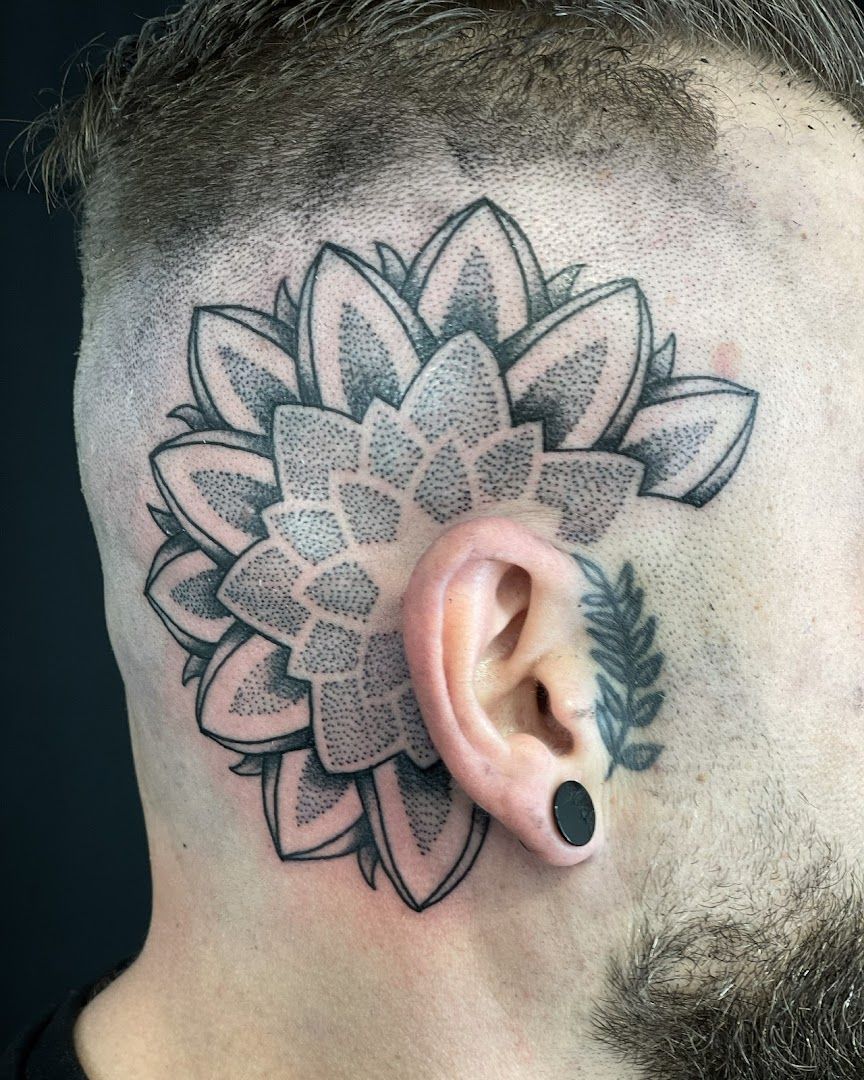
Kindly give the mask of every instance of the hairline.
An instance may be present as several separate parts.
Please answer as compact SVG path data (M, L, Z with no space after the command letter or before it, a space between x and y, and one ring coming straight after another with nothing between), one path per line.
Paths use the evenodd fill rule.
M704 157L717 143L717 116L701 87L700 53L740 55L755 71L769 67L800 91L820 91L864 117L864 27L849 0L789 0L779 14L772 1L710 0L484 0L469 5L450 0L301 0L297 5L254 5L245 0L189 0L178 12L145 22L137 36L117 41L80 96L46 114L31 130L49 202L63 195L84 207L83 256L88 260L104 232L118 261L152 238L165 253L176 245L181 223L197 246L204 226L240 215L235 193L242 188L260 208L273 200L272 187L299 209L324 202L334 205L365 186L373 160L410 160L436 154L454 133L454 154L467 153L475 166L493 147L490 169L513 167L528 144L519 127L538 125L531 152L545 139L565 159L576 120L561 121L568 111L588 118L579 135L592 152L592 130L613 132L601 151L630 146L677 162ZM468 131L458 87L418 103L412 86L398 84L399 74L426 64L490 95L499 71L506 105ZM249 137L257 112L265 139L276 145L267 171L242 162L262 152ZM394 72L395 102L363 84L378 63ZM212 116L226 117L226 134L240 164L231 172ZM545 88L522 106L518 97L534 77ZM307 103L308 138L293 110ZM514 109L516 120L504 128L508 107Z

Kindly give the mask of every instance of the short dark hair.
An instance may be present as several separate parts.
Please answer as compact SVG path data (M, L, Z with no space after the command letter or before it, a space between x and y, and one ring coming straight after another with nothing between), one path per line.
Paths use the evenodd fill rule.
M864 23L851 0L496 0L463 4L448 0L190 0L175 13L145 23L137 36L121 40L109 51L81 97L60 106L45 118L36 135L50 134L40 160L49 192L85 193L90 216L111 232L114 247L143 238L178 237L272 198L302 211L324 191L332 201L346 195L380 163L447 151L469 169L488 158L501 165L520 158L529 139L533 154L579 155L625 144L651 145L660 153L702 152L715 141L714 115L699 92L701 50L732 47L864 115Z

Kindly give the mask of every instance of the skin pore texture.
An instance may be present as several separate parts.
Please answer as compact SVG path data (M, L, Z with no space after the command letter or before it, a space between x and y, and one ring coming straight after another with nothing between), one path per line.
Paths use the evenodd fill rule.
M720 135L715 151L679 172L669 162L622 149L559 164L549 159L467 167L443 151L385 168L348 199L291 213L268 207L182 252L140 251L106 282L92 270L75 404L83 478L105 569L107 620L126 688L153 870L153 922L140 958L86 1008L75 1033L80 1057L92 1080L297 1077L574 1078L793 1076L803 1063L823 1077L852 1077L861 1061L862 851L862 518L864 342L856 301L864 289L860 255L864 226L860 141L849 116L729 57L712 65ZM578 291L623 278L637 280L650 308L655 345L676 334L675 376L718 378L759 393L749 444L734 474L706 505L635 495L597 537L562 538L559 512L540 501L488 508L437 524L406 500L398 549L375 567L384 599L401 617L414 688L436 756L492 818L471 868L442 900L416 912L380 864L369 889L354 857L281 862L262 808L262 778L229 771L243 756L204 736L196 722L197 682L181 683L186 654L142 594L163 536L147 506L167 507L148 455L188 428L166 414L195 400L185 356L194 308L234 304L268 313L283 277L298 302L306 270L326 242L373 261L378 240L411 259L451 215L485 198L520 224L546 276L581 263ZM571 556L579 554L614 582L628 562L657 632L645 658L661 656L640 692L664 694L652 723L632 738L659 748L644 762L612 768L596 705L603 664L590 656L593 583ZM556 786L569 777L586 784L597 808L598 830L587 849L569 849L554 831L549 810ZM298 678L320 678L297 650ZM258 600L272 595L259 569L253 574ZM456 407L442 385L441 416Z

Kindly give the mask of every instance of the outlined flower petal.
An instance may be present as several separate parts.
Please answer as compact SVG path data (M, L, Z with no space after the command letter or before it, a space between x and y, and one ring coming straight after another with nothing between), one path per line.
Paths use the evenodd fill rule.
M290 292L287 279L283 278L277 288L274 304L274 317L285 325L291 336L285 340L289 343L289 351L293 354L294 350L291 346L296 347L296 331L298 311L298 306Z
M468 872L480 849L488 826L488 815L473 803L457 786L441 761L426 770L416 768L405 755L399 755L357 778L357 785L384 869L403 901L416 910L422 910L443 899Z
M427 328L391 284L372 267L347 250L326 244L317 256L302 288L298 321L298 366L304 402L324 405L361 421L374 396L397 406L405 390L434 344Z
M368 886L373 890L376 888L375 881L375 872L380 862L380 858L374 842L369 842L358 849L357 854L358 865L362 875Z
M288 676L288 651L243 627L235 625L224 637L213 654L199 684L196 706L198 723L202 732L223 745L244 754L256 754L297 749L311 745L311 736L308 685Z
M237 762L229 767L232 772L239 776L261 776L263 769L263 761L265 754L258 754L253 753L246 754Z
M398 291L403 287L407 271L405 262L396 250L384 243L379 242L375 245L381 267L381 272L384 278Z
M167 536L171 536L183 530L182 527L177 519L171 512L160 507L148 504L148 509L155 522L162 532Z
M154 477L165 501L186 532L217 562L225 562L226 554L237 556L265 533L261 510L278 500L279 493L266 442L254 436L236 432L215 431L183 435L159 446L150 458Z
M262 540L240 557L227 573L218 592L219 601L230 611L249 626L278 643L290 647L310 616L310 609L293 596L295 583L302 573L300 562L280 544L269 540Z
M182 685L186 685L195 678L200 678L206 669L208 658L194 654L190 654L187 658L181 678Z
M265 812L275 846L282 859L317 859L338 857L354 851L368 840L361 804L353 778L331 775L323 769L312 749L277 755L266 755L263 765L262 782Z
M267 312L240 305L224 305L214 306L210 305L205 308L196 309L215 312L244 323L252 330L264 337L269 337L291 356L289 327L282 320Z
M676 355L676 335L672 332L664 343L652 353L649 363L648 383L652 384L656 382L664 382L671 379Z
M291 405L278 408L274 416L273 448L280 488L286 499L291 498L327 502L330 496L330 474L336 470L357 468L360 443L360 425L338 412Z
M279 404L298 402L299 392L295 363L289 352L290 334L283 323L267 314L243 307L197 307L193 317L189 348L190 377L197 400L211 427L225 426L255 434L268 434L273 410Z
M472 331L491 347L511 336L528 322L542 317L550 308L543 276L530 244L515 221L489 200L481 199L448 219L419 253L409 270L403 293L438 338L446 340L464 331Z
M636 414L621 445L620 450L645 464L645 476L640 493L675 499L700 507L716 495L736 469L744 453L754 423L757 400L756 393L720 378L699 377L675 379L651 388L645 402Z
M211 426L201 409L195 406L188 404L184 404L176 407L167 414L169 418L180 420L190 431L198 431L205 430Z
M515 422L544 420L547 449L613 448L625 430L638 403L646 375L651 348L650 315L638 284L627 279L606 284L578 295L504 344L499 354L504 362Z
M178 641L191 652L201 655L208 655L233 623L233 618L218 600L216 594L224 572L184 534L180 533L165 543L156 557L145 587L147 598Z
M437 442L450 431L471 447L510 424L509 406L498 363L493 353L473 332L466 332L452 338L437 350L414 380L401 406L401 411L430 442Z
M562 511L557 535L567 544L592 543L601 537L628 500L637 496L643 471L639 463L621 455L594 451L573 451L545 454L542 459L536 497L540 503Z
M575 264L565 268L551 278L546 282L550 303L553 308L557 307L569 300L575 294L574 285L584 268L584 264Z

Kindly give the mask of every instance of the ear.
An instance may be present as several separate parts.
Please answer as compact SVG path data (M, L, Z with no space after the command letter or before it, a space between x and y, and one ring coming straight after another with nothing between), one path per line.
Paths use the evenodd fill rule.
M414 569L404 600L404 641L415 690L431 738L452 775L467 794L505 826L528 848L555 865L574 865L595 852L602 842L603 815L597 799L608 760L594 718L595 681L589 654L590 645L578 607L585 586L575 561L528 528L509 519L489 518L454 526L431 546ZM557 829L552 809L555 792L564 780L578 780L594 798L597 821L593 838L581 848L568 845Z

